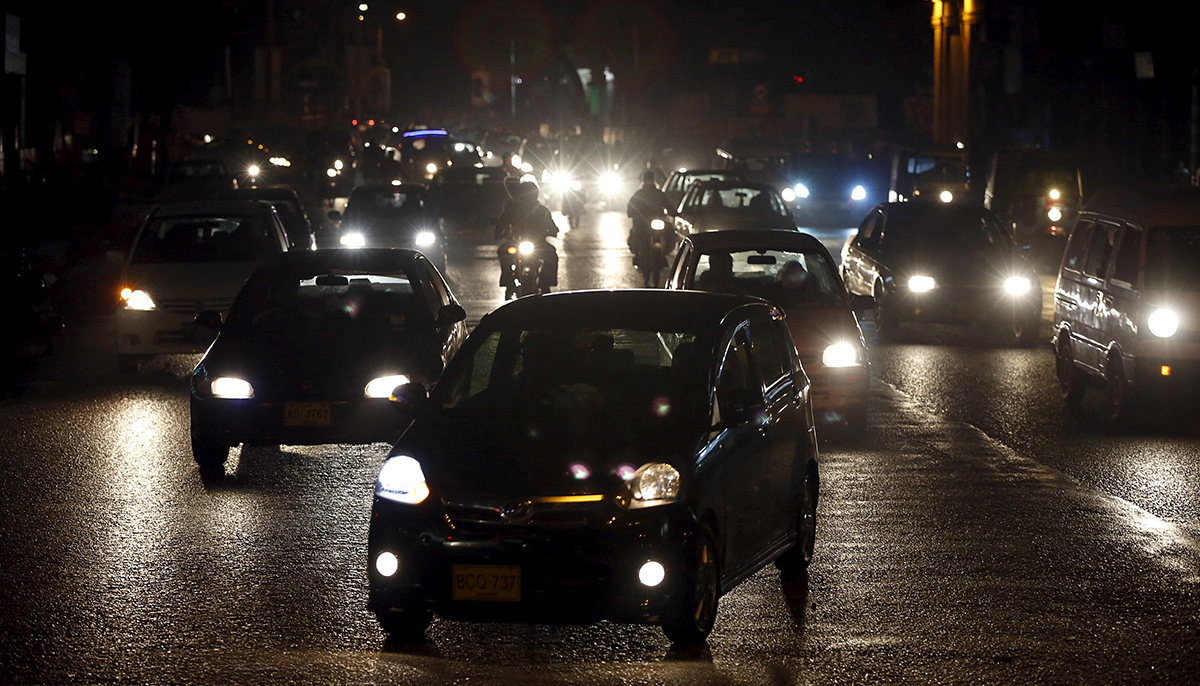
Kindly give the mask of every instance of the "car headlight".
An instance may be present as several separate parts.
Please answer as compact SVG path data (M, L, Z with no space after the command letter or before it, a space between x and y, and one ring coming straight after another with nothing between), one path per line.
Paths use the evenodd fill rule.
M381 468L376 481L375 496L406 504L419 504L429 496L430 492L419 462L413 458L405 455L397 455L389 458Z
M334 169L341 172L344 166L343 160L337 159L334 163Z
M438 166L434 163L431 162L426 165L425 169L427 173L434 174L438 171Z
M944 203L948 203L952 202L954 197L952 192L948 190L943 190L939 196L940 200Z
M250 165L247 170L249 176L257 176L261 172L259 165Z
M908 281L908 286L911 291L920 293L932 290L936 287L936 283L934 279L928 276L919 275L911 277Z
M363 234L359 233L352 233L341 236L340 241L341 245L354 248L365 246L365 238Z
M851 193L851 199L857 201L865 199L867 195L866 190L862 185L856 185Z
M794 192L797 198L808 198L810 193L806 186L802 183L798 183L794 188Z
M281 167L290 167L291 163L289 159L285 157L270 157L269 162L273 165Z
M414 243L419 247L427 247L436 243L436 234L430 231L422 231L417 233Z
M248 382L242 379L234 377L217 377L211 382L210 387L213 396L218 398L237 399L245 399L252 398L254 394L252 385Z
M1063 215L1061 210L1056 207L1051 207L1047 212L1047 218L1052 222L1057 222L1061 220Z
M859 350L858 346L844 342L828 345L824 350L822 356L822 363L827 367L838 368L856 366L859 364Z
M599 180L599 185L600 189L603 193L610 194L617 193L622 188L622 182L619 176L611 173L605 173Z
M525 162L520 165L521 171L525 173L533 173L533 167L531 163Z
M789 188L784 188L781 192L781 196L785 202L792 202L796 200L796 195L793 189Z
M516 168L522 168L522 158L516 154L511 155L511 165Z
M132 310L152 310L157 307L151 297L144 291L137 289L126 288L121 291L121 297L126 307Z
M364 387L364 395L369 398L389 398L393 390L398 386L409 383L409 377L405 375L390 375L373 379Z
M1173 310L1166 308L1159 308L1150 314L1147 321L1147 327L1154 336L1161 338L1167 338L1172 336L1177 332L1179 323L1178 315Z
M1048 193L1049 197L1054 200L1058 200L1061 196L1060 190L1054 189L1050 189Z
M1011 277L1006 279L1005 284L1005 289L1009 294L1018 295L1028 292L1032 287L1031 280L1026 277Z
M529 241L523 241L519 243L518 250L521 255L531 255L534 251L534 244Z
M665 229L665 224L664 220L660 219L653 219L650 223L651 229L660 231Z
M672 502L679 497L681 476L677 469L667 463L648 463L641 466L626 483L627 493L632 499L640 504L661 504Z
M328 168L326 172L328 178L334 178L338 175L338 171L332 168Z

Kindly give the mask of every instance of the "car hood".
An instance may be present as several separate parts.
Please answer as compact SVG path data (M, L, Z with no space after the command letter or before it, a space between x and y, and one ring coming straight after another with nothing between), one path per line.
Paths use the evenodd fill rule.
M928 275L941 284L978 285L993 284L1010 276L1027 276L1033 271L1032 267L1012 251L996 250L925 249L897 252L885 261L894 273L901 276Z
M361 398L364 387L370 380L382 376L406 374L414 381L428 384L436 380L442 369L442 338L434 328L381 335L378 329L356 329L352 327L335 330L299 331L292 329L223 331L201 363L210 376L235 375L248 381L255 387L255 397L263 400L300 398L306 396Z
M132 287L146 291L157 301L168 299L221 300L229 304L258 265L258 262L201 262L197 263L176 263L130 264L125 271L125 282Z
M840 342L857 342L862 334L850 308L791 308L786 310L786 322L798 352L803 357L821 353L829 345Z
M469 500L525 500L537 497L593 494L614 495L624 482L618 474L650 462L669 462L684 472L701 431L674 420L627 422L619 419L595 422L568 415L525 416L510 414L488 418L454 416L436 411L419 417L400 440L392 454L405 454L418 459L435 496L457 502Z

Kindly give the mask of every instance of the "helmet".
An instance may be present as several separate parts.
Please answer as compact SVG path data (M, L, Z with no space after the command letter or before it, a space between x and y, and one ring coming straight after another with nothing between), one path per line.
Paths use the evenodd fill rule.
M655 173L651 170L647 170L641 174L641 178L642 182L646 184L655 184L656 180Z

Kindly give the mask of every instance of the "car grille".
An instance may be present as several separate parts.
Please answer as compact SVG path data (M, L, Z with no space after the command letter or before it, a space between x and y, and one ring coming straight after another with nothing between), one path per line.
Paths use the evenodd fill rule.
M601 503L597 502L575 503L562 503L516 502L501 504L457 504L443 501L448 522L452 527L465 533L478 533L490 535L551 534L558 532L574 532L587 525L595 516Z
M180 314L194 314L206 310L215 310L223 313L228 311L232 303L232 299L202 299L177 298L173 299L161 299L155 303L160 310Z

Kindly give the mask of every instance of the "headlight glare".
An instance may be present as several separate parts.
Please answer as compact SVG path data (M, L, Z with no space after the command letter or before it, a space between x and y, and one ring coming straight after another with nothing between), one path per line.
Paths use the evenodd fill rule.
M250 383L242 379L234 377L216 377L211 383L210 387L213 396L218 398L235 399L247 399L253 397L253 388Z
M1177 332L1179 323L1178 315L1173 310L1166 308L1159 308L1150 314L1147 321L1147 327L1154 336L1161 338L1167 338L1172 336Z
M939 196L940 200L944 203L949 203L953 201L954 197L953 193L948 190L943 190Z
M340 244L347 247L357 248L358 247L365 247L365 238L361 233L344 234L340 239Z
M376 378L370 381L364 388L364 396L370 398L389 398L393 390L398 386L409 383L409 377L405 375L390 375Z
M397 455L389 458L381 468L376 482L375 496L407 504L419 504L429 496L430 492L419 462L413 458L405 455Z
M675 500L678 496L680 491L680 472L670 465L665 463L647 463L638 469L629 483L632 489L634 499L642 501L658 501L667 502Z
M810 193L806 186L802 183L798 183L794 188L794 192L797 198L808 198Z
M1005 284L1005 289L1009 294L1018 295L1028 292L1032 287L1031 280L1026 277L1011 277L1006 279Z
M1057 222L1061 220L1063 215L1061 210L1056 207L1051 207L1047 212L1047 218L1052 222Z
M796 200L796 195L793 189L789 188L784 188L781 192L781 196L785 202L792 202Z
M867 195L866 190L862 185L856 185L851 193L851 199L857 201L865 199Z
M247 170L247 171L250 176L257 176L261 171L259 165L250 165Z
M660 231L665 229L665 224L664 220L660 219L653 219L650 224L652 229Z
M534 251L534 244L529 241L521 241L518 247L518 250L521 255L531 255Z
M911 277L908 281L908 286L911 291L920 293L931 291L936 287L936 283L933 278L928 276L919 275Z
M436 235L430 231L420 231L415 238L415 244L419 247L427 247L433 245L436 241Z
M618 192L621 188L622 184L621 178L616 175L611 173L606 173L600 178L599 182L600 190L605 193L610 194Z
M157 307L151 297L144 290L125 288L121 294L127 308L133 310L152 310Z
M858 347L852 344L844 342L829 345L823 352L822 363L827 367L839 368L855 366L859 364Z

